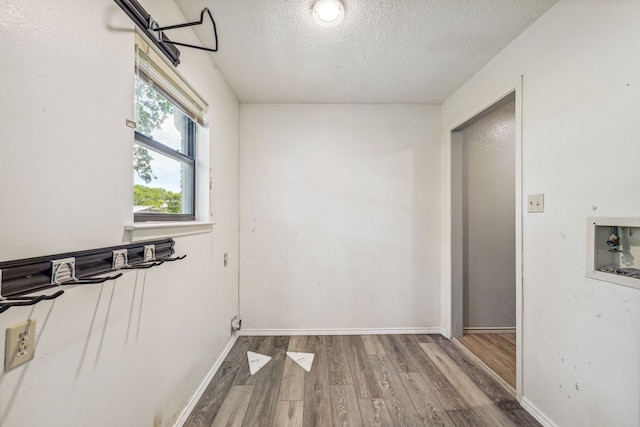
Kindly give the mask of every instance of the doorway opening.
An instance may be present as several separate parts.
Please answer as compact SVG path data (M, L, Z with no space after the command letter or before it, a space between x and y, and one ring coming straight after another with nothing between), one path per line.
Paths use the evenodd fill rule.
M517 339L517 257L517 200L518 196L516 126L516 95L514 91L451 131L452 263L452 335L512 389L516 391Z

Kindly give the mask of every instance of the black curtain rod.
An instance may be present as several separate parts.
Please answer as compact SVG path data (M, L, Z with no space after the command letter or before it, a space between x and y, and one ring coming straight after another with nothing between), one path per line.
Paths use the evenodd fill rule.
M166 43L170 40L161 32L157 34L151 29L154 22L150 14L135 0L114 0L132 20L171 62L174 66L178 66L180 62L179 58L180 52L175 46Z

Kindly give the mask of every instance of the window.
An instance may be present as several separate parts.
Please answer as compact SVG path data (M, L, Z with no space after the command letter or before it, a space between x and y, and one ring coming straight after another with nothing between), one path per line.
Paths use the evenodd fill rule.
M176 221L195 220L196 204L196 141L199 130L204 121L206 104L190 88L182 79L138 34L136 40L135 96L135 129L133 165L134 173L134 221Z

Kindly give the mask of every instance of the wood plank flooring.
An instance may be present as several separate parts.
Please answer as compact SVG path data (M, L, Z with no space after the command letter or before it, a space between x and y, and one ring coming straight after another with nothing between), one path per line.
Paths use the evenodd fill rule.
M488 367L514 389L516 388L516 333L500 333L492 334L468 334L458 339L461 343Z
M453 343L440 335L368 335L355 336L240 337L223 363L185 423L184 427L221 426L320 426L491 426L540 426L499 384ZM246 354L247 350L271 356L272 360L252 377L249 372ZM315 353L311 373L306 372L286 356L286 351Z

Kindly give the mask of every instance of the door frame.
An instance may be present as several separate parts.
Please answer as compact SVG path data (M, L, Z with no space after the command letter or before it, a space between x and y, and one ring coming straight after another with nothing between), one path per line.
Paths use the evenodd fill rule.
M523 249L522 243L524 202L523 193L522 97L523 76L481 104L469 109L464 116L447 126L443 126L443 166L442 253L442 315L443 333L449 338L460 337L463 331L463 304L462 269L463 265L462 222L462 134L457 131L476 118L513 93L515 93L515 205L515 247L516 325L516 397L520 401L522 397L523 379Z

